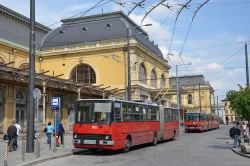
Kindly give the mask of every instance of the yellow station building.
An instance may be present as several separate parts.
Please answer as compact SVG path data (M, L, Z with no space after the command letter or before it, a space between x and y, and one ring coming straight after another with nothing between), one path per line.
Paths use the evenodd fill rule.
M127 60L128 49L130 49L131 61L130 67L131 75L131 91L133 100L155 100L161 96L161 103L167 103L167 99L157 93L168 88L168 80L170 67L156 44L148 39L148 34L140 27L121 12L110 13L63 20L61 26L52 30L42 24L36 23L36 87L40 89L42 93L42 98L39 104L39 109L36 115L36 122L40 122L44 125L48 122L53 120L53 114L50 108L51 97L61 97L62 102L61 111L59 115L64 125L69 130L74 121L75 103L78 98L105 98L114 97L125 100L127 96L126 92L128 81L128 58ZM28 99L28 79L29 75L28 71L29 61L29 19L24 16L1 5L0 6L0 25L1 23L0 32L0 88L0 131L5 132L12 120L18 120L26 130ZM130 47L127 44L129 39Z
M130 50L131 92L132 100L150 100L166 106L176 107L176 94L174 88L175 82L173 77L169 78L169 74L170 66L156 43L150 40L147 33L143 29L121 12L114 12L77 18L65 19L61 21L62 25L56 29L51 29L41 24L36 23L36 54L35 59L36 81L36 88L40 89L42 93L42 97L39 104L39 109L36 115L36 121L44 125L50 121L53 121L53 113L50 107L51 97L61 97L62 102L59 116L68 131L74 122L75 110L75 103L78 98L106 98L115 97L119 99L127 99L128 73L128 50ZM9 124L14 120L19 121L26 130L28 100L29 36L29 19L22 15L1 5L0 6L0 106L0 131L5 132ZM200 111L210 113L214 112L214 102L213 89L210 84L205 81L203 76L191 76L186 78L188 84L180 84L182 116L185 111ZM184 77L179 77L180 82L185 82ZM200 82L200 91L198 87L197 82Z
M198 112L210 114L214 114L215 112L215 105L214 90L210 83L206 81L203 75L188 75L184 76L180 76L178 77L179 87L179 103L182 119L185 112ZM168 96L172 107L176 107L177 103L176 82L176 77L171 77L169 81L170 83L171 90L169 92Z
M169 76L169 71L170 67L156 44L148 39L148 34L140 27L121 12L115 12L104 14L62 20L62 26L50 31L44 38L42 42L42 53L40 67L41 71L50 70L49 75L58 75L63 74L60 78L73 80L77 82L81 82L117 89L117 97L121 99L126 99L126 91L128 83L128 49L130 49L130 64L132 92L132 100L151 100L154 96L150 91L165 88L169 85L166 80ZM127 43L129 39L130 47L128 48Z

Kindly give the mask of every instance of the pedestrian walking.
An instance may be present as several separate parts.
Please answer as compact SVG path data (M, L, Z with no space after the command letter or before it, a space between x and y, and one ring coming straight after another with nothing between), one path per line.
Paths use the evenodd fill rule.
M50 144L51 142L51 137L53 133L53 125L52 127L51 122L49 122L46 127L47 143Z
M248 138L248 132L247 131L248 127L246 123L244 121L241 125L242 137L244 138Z
M14 124L17 130L17 134L16 138L14 142L14 146L17 148L18 148L18 144L17 141L19 136L22 131L22 129L17 120L15 124Z
M233 126L232 131L234 142L234 148L238 147L236 146L239 145L240 147L241 141L241 134L240 123L239 122L235 122L237 123Z
M15 152L16 148L15 144L14 144L16 140L15 140L17 136L17 129L15 125L15 124L14 120L11 125L8 127L7 132L9 140L8 145L8 151L10 152L14 150Z
M58 136L58 140L60 136L61 142L61 144L64 144L64 135L65 131L62 123L60 122L59 121L58 128L58 132L57 130Z

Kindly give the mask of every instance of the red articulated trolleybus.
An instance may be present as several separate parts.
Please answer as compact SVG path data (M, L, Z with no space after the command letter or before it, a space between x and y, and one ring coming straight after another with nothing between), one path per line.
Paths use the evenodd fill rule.
M185 132L195 131L199 131L201 132L210 130L219 128L219 119L214 115L202 113L188 112L190 113L185 113L185 123L184 121L185 128Z
M178 110L173 108L165 108L161 106L137 102L106 99L82 99L77 101L77 106L75 122L73 129L73 143L75 148L88 148L92 151L99 149L107 149L116 150L121 149L125 152L128 152L131 147L134 146L147 143L152 143L152 145L157 145L157 142L163 140L172 139L179 135L179 121Z

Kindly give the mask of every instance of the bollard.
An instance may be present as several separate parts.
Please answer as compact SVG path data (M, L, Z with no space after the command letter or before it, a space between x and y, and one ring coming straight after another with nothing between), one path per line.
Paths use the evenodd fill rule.
M36 140L36 158L39 158L40 156L40 144L39 135Z
M8 157L8 140L5 140L5 147L4 160L4 166L7 166L8 165L7 161Z
M22 139L22 161L25 161L25 140L24 142L25 139L23 134Z
M54 145L53 152L56 152L56 136L52 136L54 137Z
M59 144L59 135L57 133L56 138L56 147L57 147L61 146Z

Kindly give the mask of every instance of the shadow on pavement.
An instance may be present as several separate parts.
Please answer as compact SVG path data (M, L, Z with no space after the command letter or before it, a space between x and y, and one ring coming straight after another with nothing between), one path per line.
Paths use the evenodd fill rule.
M116 151L109 150L105 150L99 149L94 152L89 151L91 150L86 150L86 151L75 154L73 155L88 155L103 156L109 156L123 154L122 150L114 150ZM133 146L128 153L132 151L140 150L140 149L153 147L155 146L153 146L149 143L141 145ZM159 144L163 144L165 143L174 141L176 139L170 139L172 140L167 140L158 142L158 145L156 146L159 146Z
M219 137L215 139L229 140L232 140L232 138L230 137Z
M228 149L232 149L232 145L231 144L229 145L215 145L207 146L215 149L224 149L224 150Z

